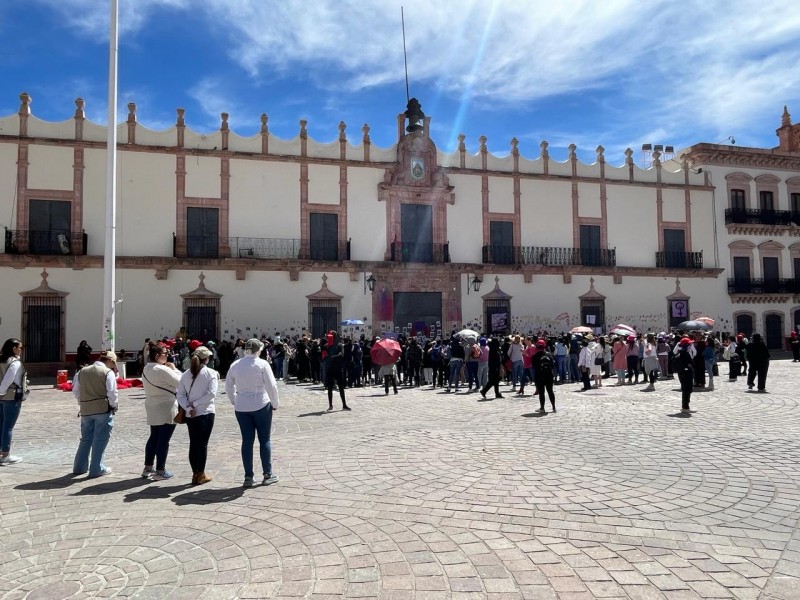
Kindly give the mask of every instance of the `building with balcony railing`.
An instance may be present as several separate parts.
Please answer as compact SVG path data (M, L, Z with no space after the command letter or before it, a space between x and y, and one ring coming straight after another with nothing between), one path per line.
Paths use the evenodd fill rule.
M764 311L750 310L757 294L727 293L726 280L737 268L752 278L790 280L797 249L793 223L729 223L727 209L796 213L795 194L799 194L795 151L738 151L735 157L720 145L693 145L681 160L662 161L657 151L646 171L634 164L632 151L610 158L599 145L592 165L579 161L575 146L556 152L545 142L530 148L512 139L506 157L490 154L485 137L471 143L462 136L454 152L441 152L430 135L430 116L397 115L397 142L390 149L373 146L367 125L354 134L341 122L334 144L315 142L306 122L300 120L297 138L285 141L270 134L264 114L258 136L242 137L230 130L223 112L218 131L201 133L190 129L184 109L178 109L174 128L154 132L138 124L134 103L120 131L117 162L126 175L118 187L118 202L129 209L117 225L117 297L126 299L118 305L116 338L119 348L138 348L144 337L172 336L179 326L223 340L255 334L318 335L351 317L365 322L354 333L374 336L382 333L444 335L464 325L494 334L544 330L555 333L585 324L600 332L619 321L644 330L664 330L677 318L705 313L734 330L743 314L752 314L752 327L765 327ZM0 120L0 209L12 215L0 264L3 278L0 300L9 309L0 323L0 336L24 336L28 363L58 364L84 338L99 346L104 240L106 130L85 119L83 100L77 100L72 121L51 124L32 116L28 94L21 94L19 111ZM769 315L780 314L785 333L796 314L793 291L788 304L769 306ZM763 166L767 155L784 165L782 172L732 163L741 159ZM732 226L767 227L751 237L735 234ZM736 207L725 203L726 186L736 191Z

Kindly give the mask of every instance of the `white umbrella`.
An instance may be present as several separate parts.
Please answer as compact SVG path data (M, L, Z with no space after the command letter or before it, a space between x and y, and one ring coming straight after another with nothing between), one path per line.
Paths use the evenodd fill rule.
M578 334L593 333L593 329L585 326L577 326L572 328L569 332L569 333L574 334Z
M479 333L471 329L464 329L455 334L463 340L466 340L470 338L477 340L479 336Z

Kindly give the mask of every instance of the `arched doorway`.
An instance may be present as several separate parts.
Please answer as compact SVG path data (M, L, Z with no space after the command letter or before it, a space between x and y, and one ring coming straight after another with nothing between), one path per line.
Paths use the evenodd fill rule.
M735 319L736 327L735 334L741 333L748 338L752 335L754 329L753 316L749 314L744 313L736 316L736 321Z
M766 344L769 349L783 349L783 315L774 313L765 315L765 340Z

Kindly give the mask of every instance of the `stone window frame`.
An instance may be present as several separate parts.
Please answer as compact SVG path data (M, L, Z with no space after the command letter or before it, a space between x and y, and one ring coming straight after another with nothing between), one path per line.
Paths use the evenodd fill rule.
M758 324L758 316L754 311L750 310L738 310L733 312L732 317L732 326L734 330L734 335L739 333L737 325L737 320L739 316L751 316L752 322L753 332L759 331Z
M24 337L28 327L29 307L33 305L44 306L56 306L60 308L59 338L59 355L58 362L64 362L66 354L66 298L70 293L52 289L46 281L49 275L45 268L41 275L42 281L37 288L19 293L21 297L21 327L20 336L26 344ZM27 363L29 360L26 356L24 359Z
M779 189L780 179L772 174L759 175L754 179L756 186L756 196L758 203L757 208L763 210L780 210L780 204ZM762 209L761 196L762 192L768 192L772 193L773 201L771 209Z
M732 191L735 189L740 189L744 191L745 198L744 207L748 209L752 208L750 199L751 193L750 189L753 178L745 173L739 172L735 172L727 175L725 177L727 189L727 204L729 208L733 208L731 200L732 196Z
M785 250L785 246L777 242L771 240L762 243L757 246L759 253L759 268L761 272L761 278L764 278L763 267L763 259L767 257L773 257L778 259L778 278L782 280L784 271L783 264L783 251Z
M731 277L733 277L733 270L734 258L739 257L745 257L749 259L750 269L750 279L754 279L755 252L756 246L754 243L744 240L738 240L729 244L730 259Z
M230 217L230 184L230 159L226 157L220 158L220 172L221 192L219 198L207 197L195 197L186 195L186 158L192 154L180 153L176 156L176 234L177 238L175 252L177 256L183 257L187 256L188 234L188 208L215 208L219 210L218 221L218 256L227 257L231 254L229 233Z

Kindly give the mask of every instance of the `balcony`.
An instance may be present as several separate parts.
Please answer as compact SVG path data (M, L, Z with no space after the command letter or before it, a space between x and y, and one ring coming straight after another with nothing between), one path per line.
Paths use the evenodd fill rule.
M178 236L173 234L173 256L183 258L242 258L258 260L293 260L338 261L350 260L350 241L341 242L325 240L306 240L283 238L268 238L234 237L225 238L198 236Z
M775 225L788 226L792 224L800 225L800 213L796 212L781 210L749 209L735 208L729 208L725 210L725 221L726 225L738 224L759 225Z
M592 249L526 246L501 246L489 245L482 248L483 264L563 266L579 265L584 266L612 267L616 266L616 249Z
M72 232L65 230L34 231L30 230L5 230L5 253L10 254L51 255L87 255L88 237L85 231L77 232Z
M656 252L656 268L703 269L703 257L702 252L679 252L664 251L660 252Z
M728 294L751 294L755 295L772 294L800 294L800 279L779 279L775 278L759 279L754 279L734 278L728 280Z
M409 242L395 242L391 242L390 253L390 261L395 262L441 263L450 263L449 247L449 243L441 244L415 243Z

